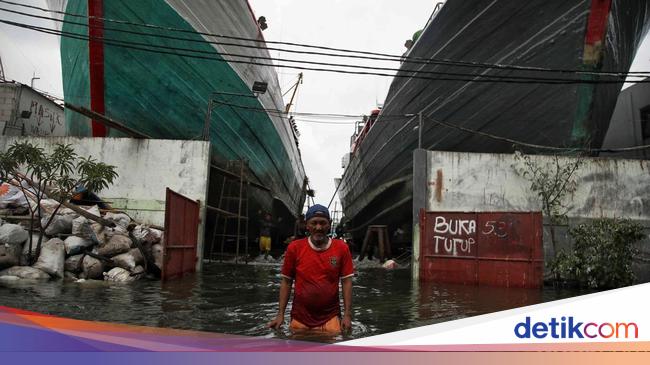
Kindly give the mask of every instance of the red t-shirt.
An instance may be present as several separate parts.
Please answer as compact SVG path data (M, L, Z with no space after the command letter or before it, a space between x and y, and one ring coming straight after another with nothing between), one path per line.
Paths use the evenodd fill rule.
M353 276L354 272L351 255L348 246L344 241L337 239L331 239L330 243L322 250L318 250L310 244L307 237L290 243L286 252L281 272L283 276L294 280L294 294L291 314L292 318L309 327L316 327L322 325L335 316L340 315L339 290L339 279Z

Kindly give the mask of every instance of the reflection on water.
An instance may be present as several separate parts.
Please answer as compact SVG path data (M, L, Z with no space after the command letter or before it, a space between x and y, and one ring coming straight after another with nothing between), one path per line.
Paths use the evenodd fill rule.
M93 281L80 283L57 281L44 282L16 281L0 281L0 305L77 319L106 321L148 326L154 326L256 336L289 338L330 342L373 335L502 310L579 295L577 291L546 288L542 290L514 289L422 283L418 286L411 283L409 270L364 269L359 271L354 279L353 300L353 332L348 336L325 337L318 335L292 335L285 329L278 332L266 328L266 323L276 315L279 290L279 265L242 265L206 264L204 273L165 283L154 281L140 281L128 284ZM290 305L285 318L289 318Z

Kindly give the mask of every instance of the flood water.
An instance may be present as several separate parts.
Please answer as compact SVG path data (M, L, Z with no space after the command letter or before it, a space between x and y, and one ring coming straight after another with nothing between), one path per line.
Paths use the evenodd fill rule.
M266 323L276 316L279 290L280 265L256 264L240 265L211 263L205 265L203 273L167 283L145 280L129 283L114 283L99 281L78 282L63 281L37 282L23 281L0 281L0 305L76 319L104 321L138 325L175 328L264 337L294 338L287 329L277 332L266 328ZM548 288L538 290L450 285L428 283L417 286L411 284L410 269L385 270L380 268L358 269L353 286L353 330L350 336L330 338L297 338L330 342L374 335L564 298L581 294L573 290L559 290ZM285 317L289 318L290 306Z

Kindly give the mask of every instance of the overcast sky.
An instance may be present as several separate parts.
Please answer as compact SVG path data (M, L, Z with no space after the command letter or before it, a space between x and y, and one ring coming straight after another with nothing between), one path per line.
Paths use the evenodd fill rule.
M294 42L402 55L404 41L425 25L437 1L428 0L329 0L325 1L307 0L249 0L257 16L265 15L269 28L263 33L267 40ZM304 71L304 82L299 88L294 111L345 114L366 114L385 98L391 79L387 77L352 75ZM35 81L35 86L59 96L63 96L58 45L56 37L12 27L0 23L0 53L7 78L29 84L34 72L40 79ZM300 142L304 165L312 186L316 191L316 201L327 205L335 189L333 179L342 173L341 158L349 149L349 138L353 130L352 119L349 124L317 124L299 120ZM650 43L647 38L642 45L632 67L632 71L650 71ZM287 89L296 80L298 71L280 68L279 73L280 85ZM45 7L44 0L27 0L23 2ZM26 20L0 12L0 18ZM271 56L290 57L294 56L273 51ZM395 67L394 63L381 66ZM34 19L29 19L30 24L35 24ZM44 21L45 26L53 27Z

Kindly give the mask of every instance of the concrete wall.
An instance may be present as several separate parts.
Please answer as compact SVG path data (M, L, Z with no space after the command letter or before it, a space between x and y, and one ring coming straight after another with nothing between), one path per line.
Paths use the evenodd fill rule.
M0 133L10 136L30 135L31 136L64 136L66 133L64 112L63 108L44 96L27 86L15 83L0 83ZM30 113L29 118L21 118L23 110Z
M643 128L641 114L641 110L645 108L650 108L650 83L640 83L622 90L618 98L611 122L603 143L603 148L620 148L650 144L650 139L644 140L642 134ZM629 158L650 158L650 149L611 154L607 153L601 154ZM646 128L650 128L650 122L646 122Z
M31 111L30 117L26 119L21 119L26 135L33 136L65 136L66 134L64 111L62 107L51 101L32 89L23 85L21 89L18 111L18 118L22 111Z
M165 195L167 187L189 198L201 201L198 241L198 258L203 256L204 225L206 213L205 203L207 198L207 192L209 173L210 149L209 142L201 141L159 140L140 140L125 138L88 138L66 137L32 138L20 137L0 137L0 151L5 151L15 141L28 140L43 147L48 151L57 143L71 144L78 155L84 157L91 156L95 159L115 166L119 176L110 187L97 195L105 200L111 202L112 206L126 212L136 221L149 224L164 225ZM198 262L199 268L202 262L199 258Z
M0 83L0 135L5 134L13 134L20 133L22 127L19 128L14 125L15 117L15 113L17 106L18 97L16 95L19 89L16 84L10 83Z
M425 209L435 211L541 211L541 205L536 193L530 189L530 182L516 173L514 167L524 165L509 154L485 154L428 151L429 157L427 175L430 191ZM628 217L635 220L650 221L650 161L597 158L588 158L575 175L577 190L567 198L568 216L579 218ZM554 156L530 156L538 166L547 166L552 169L556 162ZM573 162L574 158L560 157L558 162L562 165Z
M541 211L541 203L536 193L530 189L530 182L516 173L515 167L524 165L509 154L487 154L431 151L417 150L415 155L418 162L414 169L414 221L416 209L422 208L426 210L443 212ZM603 217L625 217L636 221L648 229L650 225L650 161L600 158L587 158L575 175L577 189L565 199L570 224ZM557 226L556 238L560 241L558 248L568 248L570 244L566 226ZM537 165L553 168L556 162L554 156L530 156ZM544 234L545 258L554 257L548 225ZM641 258L650 258L650 245L645 244L640 246L643 250ZM650 281L650 262L643 264L643 273ZM573 162L574 158L560 157L558 161L561 165Z

